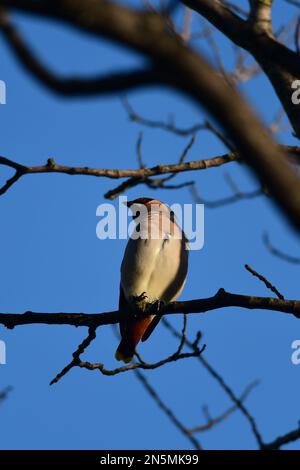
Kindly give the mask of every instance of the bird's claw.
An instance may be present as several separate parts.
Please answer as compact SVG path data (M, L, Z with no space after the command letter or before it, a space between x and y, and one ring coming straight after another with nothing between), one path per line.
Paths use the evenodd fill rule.
M137 303L145 301L148 297L146 294L146 292L142 292L140 295L134 296L134 301Z
M149 304L147 301L148 297L146 294L146 292L142 292L140 295L134 296L132 298L132 303L135 307L136 309L135 316L138 316L139 313L145 313L149 307L148 308Z

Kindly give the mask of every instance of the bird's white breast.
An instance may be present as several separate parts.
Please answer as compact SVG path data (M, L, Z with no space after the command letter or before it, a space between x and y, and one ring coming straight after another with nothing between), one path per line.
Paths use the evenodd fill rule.
M183 240L180 228L175 224L172 232L163 230L158 239L148 238L129 239L125 252L121 268L121 283L126 297L129 301L131 296L138 296L145 292L150 302L159 299L168 302L178 297L184 285L187 271L188 257L188 253L185 248L185 240ZM155 221L149 221L153 224Z

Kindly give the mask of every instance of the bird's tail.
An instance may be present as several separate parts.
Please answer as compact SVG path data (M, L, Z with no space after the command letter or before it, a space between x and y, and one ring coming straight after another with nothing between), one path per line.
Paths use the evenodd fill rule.
M123 328L121 326L121 335L122 339L116 351L115 356L116 360L121 361L128 363L132 360L135 353L135 349L140 340L143 339L144 336L152 322L154 317L152 316L148 316L146 317L132 320L126 323Z
M123 338L120 343L116 351L115 355L115 359L119 361L123 361L125 363L130 363L133 358L135 350L135 345L132 341L128 341L128 338Z

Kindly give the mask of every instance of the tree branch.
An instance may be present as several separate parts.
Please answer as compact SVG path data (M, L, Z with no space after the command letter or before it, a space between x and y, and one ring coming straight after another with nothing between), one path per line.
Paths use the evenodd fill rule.
M264 243L266 247L270 252L270 253L279 258L289 263L299 265L300 263L300 257L293 256L279 249L272 244L270 239L268 233L264 233L262 238Z
M140 370L134 370L135 374L137 378L142 384L149 394L154 400L160 409L164 412L179 431L186 437L187 437L192 444L194 448L200 450L201 446L199 442L189 431L176 416L172 410L166 405L159 395L151 385L144 375Z
M284 435L280 436L273 441L269 443L264 445L262 449L265 450L278 450L284 445L286 445L295 441L299 439L300 437L300 427L298 426L295 430L291 431Z
M250 413L243 403L236 395L233 390L224 379L220 374L206 359L203 355L199 355L198 359L201 364L226 394L232 402L240 411L249 423L252 432L260 448L263 443L263 440L254 418ZM174 336L178 338L180 335L178 331L173 327L169 321L164 318L162 321L165 326L172 334ZM186 344L190 350L194 350L194 345L192 341L186 339Z
M212 429L215 426L219 424L229 417L233 413L239 409L238 405L234 404L222 413L214 418L213 418L206 413L207 417L206 423L201 425L196 426L188 430L192 434L200 432L205 432ZM239 400L242 404L252 391L260 382L256 381L247 386L242 395L240 396ZM208 412L207 408L206 409Z
M12 390L13 388L10 386L9 386L5 387L6 388L0 390L0 403L6 399L8 395Z
M208 361L202 354L198 358L199 361L207 371L216 381L224 391L236 407L245 417L249 423L251 429L260 450L276 450L287 444L300 438L300 427L274 440L269 443L265 443L259 430L255 419L245 406L242 399L237 397L231 388L224 379ZM166 327L176 338L180 338L180 334L164 317L162 321ZM194 347L192 342L186 339L185 343L192 351Z
M154 13L136 11L130 8L101 0L85 0L84 4L79 0L64 0L57 2L1 0L1 5L14 9L36 14L61 21L98 36L104 37L135 50L150 59L165 75L172 78L171 86L192 97L195 101L204 106L226 131L236 147L264 183L275 200L297 229L300 229L300 191L299 178L293 170L284 160L278 148L266 132L257 118L237 91L218 75L205 59L190 48L171 30L163 17ZM273 57L272 65L276 65L280 80L276 80L281 86L284 77L287 83L292 69L298 74L300 60L299 56L268 36L256 33L248 36L248 44L255 43L262 56L267 56L268 60L261 65L267 71ZM246 23L228 10L224 12L224 5L217 1L205 0L189 0L188 6L206 5L206 10L211 4L224 15L231 18L227 25L232 30L232 20L239 27ZM277 68L282 66L283 62L289 67L289 76L282 76L282 71ZM300 123L299 114L299 107L295 106L296 122ZM290 104L290 90L287 98L285 86L283 98Z
M254 25L254 27L258 27L261 31L271 36L273 35L272 24L272 19L271 15L272 11L272 4L273 0L249 0L250 6L250 14L249 19Z
M10 48L23 67L37 80L54 92L67 97L85 96L115 93L143 86L162 84L166 82L161 72L153 67L149 66L133 70L99 75L94 77L84 78L86 77L60 77L54 73L39 60L30 49L13 25L9 21L4 12L0 10L0 28Z
M214 167L217 167L230 162L239 160L239 154L236 152L231 152L205 160L199 160L187 162L182 162L174 164L158 165L150 168L128 169L103 169L83 167L74 167L57 164L51 157L45 165L33 166L28 166L20 165L4 157L0 157L0 165L7 166L15 169L16 173L0 190L0 195L4 194L13 184L19 180L21 176L32 174L49 173L60 173L70 175L82 175L98 177L106 177L112 179L131 178L122 184L122 186L106 193L105 198L113 199L126 189L142 183L150 177L155 176L169 174L175 174L190 171L203 170Z
M186 162L182 161L174 164L160 164L150 168L144 167L137 169L104 169L61 165L55 162L54 158L48 158L46 165L28 166L19 164L5 157L0 156L0 166L6 166L15 170L14 176L7 181L0 189L0 195L3 195L15 183L24 175L47 173L59 173L73 176L76 175L82 175L115 179L130 178L114 189L109 191L104 195L107 199L113 199L126 190L140 184L156 183L148 178L155 176L169 174L174 174L191 171L205 170L209 168L213 168L235 161L243 161L239 152L229 152L222 155L216 156L211 158ZM300 160L300 147L286 146L281 145L280 148L286 155L289 161L299 164Z
M156 311L157 315L166 315L184 313L188 314L197 313L202 313L226 307L238 307L252 310L257 309L281 312L282 313L293 315L300 319L300 300L286 300L267 297L248 296L226 292L224 289L220 289L214 296L208 298L186 301L182 301L172 302ZM124 319L124 315L117 310L109 312L92 314L76 313L48 313L26 312L22 314L0 313L0 323L9 328L14 328L15 326L33 324L42 324L84 326L96 328L100 326L119 323L120 319Z
M258 278L258 279L264 283L267 288L268 289L272 291L279 299L284 299L284 297L278 290L266 277L259 273L250 266L247 264L245 264L245 269L249 271L253 276Z
M300 137L300 107L292 103L291 98L291 83L299 77L300 61L300 56L273 37L271 29L270 16L271 9L270 8L271 0L251 0L252 6L252 13L248 20L244 20L234 13L222 2L218 0L182 0L182 2L203 16L230 40L240 47L248 51L256 60L267 75L275 90L288 116L296 134ZM261 21L263 17L266 21Z

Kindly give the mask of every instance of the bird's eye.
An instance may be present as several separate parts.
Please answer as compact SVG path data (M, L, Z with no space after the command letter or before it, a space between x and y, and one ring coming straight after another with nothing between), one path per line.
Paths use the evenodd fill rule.
M136 213L131 217L134 219L136 219L138 216L139 218L140 212L141 211L136 211Z

